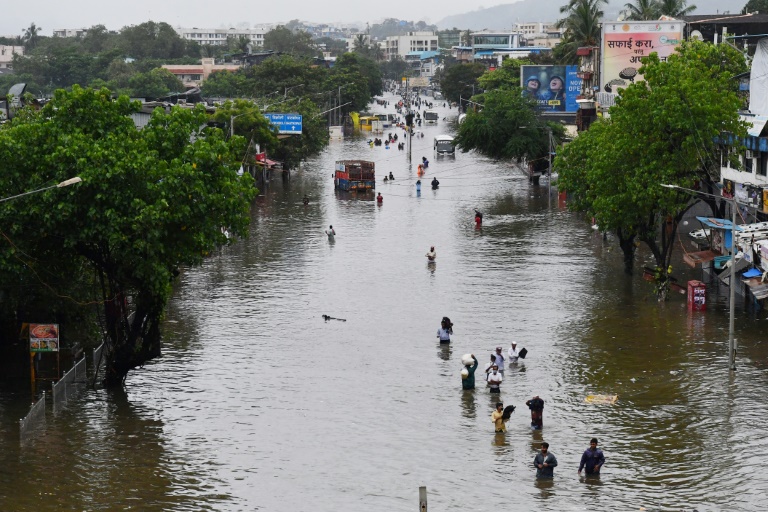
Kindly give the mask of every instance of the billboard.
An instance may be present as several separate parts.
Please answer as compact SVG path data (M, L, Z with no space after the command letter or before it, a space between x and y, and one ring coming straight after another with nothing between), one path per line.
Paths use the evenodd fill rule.
M576 97L581 94L582 80L576 76L578 66L546 65L542 66L530 65L520 66L521 72L521 82L523 89L522 95L534 98L542 111L576 112L578 108Z
M272 125L278 128L278 134L296 134L301 135L303 126L303 116L300 114L274 114L268 113L263 115Z
M627 86L637 80L642 80L642 76L637 72L641 65L641 59L655 52L662 61L672 54L683 39L682 33L684 22L677 20L670 21L643 21L609 22L603 23L602 34L601 73L602 89L606 92L616 93L619 88Z
M59 352L59 328L58 324L29 324L30 352Z

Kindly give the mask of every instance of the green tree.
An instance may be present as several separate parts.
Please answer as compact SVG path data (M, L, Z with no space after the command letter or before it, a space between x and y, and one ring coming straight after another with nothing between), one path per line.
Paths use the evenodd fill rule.
M157 23L149 21L138 25L125 27L120 32L120 45L126 55L136 59L152 58L157 59L173 59L185 57L187 48L186 43L170 25L163 22Z
M150 99L156 99L164 97L173 92L182 92L185 88L181 81L167 69L157 68L145 73L138 73L130 77L128 81L128 85L131 91L131 96L136 97L142 97Z
M129 116L140 106L123 96L113 101L109 90L96 91L75 86L70 93L61 89L40 112L27 112L0 131L0 156L3 162L2 187L8 194L32 190L78 175L84 180L78 186L37 194L34 200L20 200L0 206L0 222L7 236L0 248L0 270L15 277L14 286L3 280L8 292L16 292L16 300L1 303L4 309L20 301L18 283L46 283L49 269L87 272L99 298L86 294L70 298L48 292L63 303L72 300L102 305L107 339L107 367L105 383L109 388L122 385L129 372L161 354L161 320L180 266L199 265L206 254L231 240L226 236L246 236L250 202L256 192L250 175L236 176L246 143L242 136L227 140L221 130L206 128L207 116L202 106L194 110L175 108L168 114L157 108L145 128L138 130ZM20 258L27 261L24 265L14 264Z
M375 62L356 53L348 53L339 57L336 62L326 85L326 89L333 91L342 86L341 95L342 99L341 103L352 102L350 106L344 108L344 112L365 110L374 96L382 93L382 75L379 67Z
M399 81L404 77L409 70L409 65L399 56L397 56L390 60L381 62L380 67L382 76L387 79Z
M556 22L556 27L565 29L563 40L558 46L558 53L559 61L574 62L576 58L576 51L579 47L588 46L597 46L600 40L601 30L601 19L604 13L601 9L603 4L607 4L609 0L572 0L559 10L566 16Z
M627 3L626 2L624 12L626 20L654 20L659 18L660 14L660 8L658 0L635 0L634 3Z
M266 33L264 36L264 48L268 50L272 50L276 52L283 53L296 57L302 57L309 58L318 56L319 53L314 44L311 36L308 32L302 31L293 32L284 26L280 25Z
M235 98L248 96L248 92L247 77L243 72L215 71L203 82L201 88L204 96L209 97L214 97Z
M572 207L584 210L595 218L601 229L617 233L624 254L627 272L632 270L635 239L647 245L654 256L657 269L659 298L665 298L668 290L668 273L677 225L689 203L689 196L663 189L660 184L670 183L690 188L699 186L705 189L719 180L719 162L715 139L723 132L729 132L740 138L746 134L737 114L740 103L733 76L746 67L739 51L730 46L691 41L684 43L663 63L655 53L642 61L643 80L624 89L611 113L610 119L598 121L566 147L556 158L555 165L560 176L558 186L575 197Z
M477 86L477 79L486 72L485 66L479 63L473 63L469 64L458 64L447 69L441 78L439 83L444 96L449 101L458 103L461 98L468 98L472 96L473 92L473 84Z
M463 153L473 149L492 158L522 161L524 159L531 161L548 157L549 133L550 129L556 143L564 138L564 128L557 123L548 123L543 120L536 109L535 101L523 96L518 89L496 89L483 94L483 107L480 111L469 110L466 118L459 126L456 143Z
M42 36L40 36L41 27L37 27L35 23L31 23L29 27L25 29L24 35L22 37L21 41L25 48L25 52L29 52L35 48L39 42Z
M687 5L687 0L658 0L659 10L660 15L664 15L679 19L684 16L690 15L696 9L696 5Z
M756 12L763 14L768 13L768 0L749 0L745 6L742 10L742 14L746 14Z
M493 90L501 88L509 88L520 89L521 85L520 78L520 70L521 66L534 64L528 59L510 59L503 60L502 66L497 68L493 71L487 71L477 79L477 82L482 89L487 90Z

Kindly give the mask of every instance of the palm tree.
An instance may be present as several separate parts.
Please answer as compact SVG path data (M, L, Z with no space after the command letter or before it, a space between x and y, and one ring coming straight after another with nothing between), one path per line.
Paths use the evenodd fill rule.
M565 29L564 40L559 44L563 47L559 53L565 59L575 60L577 47L586 46L595 46L599 44L601 31L600 20L604 14L601 8L602 4L607 4L609 0L570 0L569 4L560 8L561 12L565 13L566 17L557 21L556 26Z
M658 0L635 0L634 3L626 3L624 11L625 19L630 20L654 20L660 18L660 6Z
M22 41L25 47L25 51L31 50L37 43L40 37L39 35L41 28L36 26L35 23L31 23L31 25L26 29L24 34L22 37Z
M675 18L679 18L691 14L696 9L696 5L687 6L687 0L659 0L658 4L659 6L660 14Z
M360 33L356 35L353 43L353 51L362 55L368 56L370 52L370 47L368 43L368 38L367 34Z

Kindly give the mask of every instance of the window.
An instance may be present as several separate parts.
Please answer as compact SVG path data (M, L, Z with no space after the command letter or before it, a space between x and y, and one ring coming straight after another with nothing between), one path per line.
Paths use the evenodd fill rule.
M753 160L751 151L748 151L745 155L744 161L745 163L745 172L752 173L753 173Z
M768 173L768 153L760 152L758 159L758 165L757 174L765 177Z
M509 36L474 36L473 39L474 45L490 45L507 46L509 43Z

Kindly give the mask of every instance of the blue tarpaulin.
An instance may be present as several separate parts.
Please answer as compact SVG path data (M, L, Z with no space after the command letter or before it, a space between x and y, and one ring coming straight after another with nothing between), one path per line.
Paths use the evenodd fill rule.
M755 268L752 268L744 273L743 276L748 278L755 277L762 275L762 273L759 269Z
M696 216L696 218L703 224L709 227L718 229L731 230L731 220L717 218ZM741 226L736 225L737 232L742 230Z

